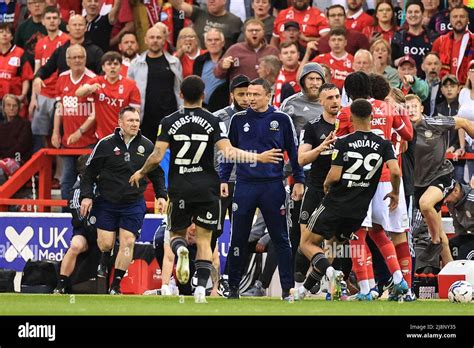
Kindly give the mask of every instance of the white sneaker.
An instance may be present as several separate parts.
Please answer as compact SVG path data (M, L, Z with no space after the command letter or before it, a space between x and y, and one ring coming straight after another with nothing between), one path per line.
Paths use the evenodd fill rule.
M171 290L169 286L165 284L163 284L161 288L161 295L164 296L171 296L172 294Z
M189 280L190 273L189 266L189 252L187 248L183 246L182 246L177 249L178 257L176 272L177 280L182 284L186 284Z
M201 304L202 303L207 303L206 297L205 294L205 288L201 286L198 286L195 290L194 295L195 303Z
M159 295L159 289L153 289L149 290L147 290L142 294L145 295Z
M327 276L325 275L321 278L320 283L320 292L325 293L327 293L329 288L329 280Z
M303 287L305 286L302 286L295 289L294 288L290 290L290 294L293 296L293 300L296 301L303 301L307 293L307 290Z

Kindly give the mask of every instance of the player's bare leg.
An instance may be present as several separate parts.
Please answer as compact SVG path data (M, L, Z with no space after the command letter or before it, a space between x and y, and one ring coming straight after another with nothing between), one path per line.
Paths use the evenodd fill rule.
M55 288L53 293L58 294L64 294L69 285L69 276L73 273L78 255L88 250L88 245L87 241L85 237L81 235L76 235L71 239L71 244L64 257L61 263L60 276L57 287Z
M133 258L133 253L136 236L131 232L120 227L119 234L119 248L116 259L115 264L115 268L114 277L111 285L110 294L121 294L120 283L126 272Z
M435 210L435 205L443 199L443 195L442 191L438 188L434 186L430 186L424 193L421 197L419 203L421 212L428 226L429 231L431 238L433 244L440 244L441 242L440 236L441 224L441 218L439 213Z

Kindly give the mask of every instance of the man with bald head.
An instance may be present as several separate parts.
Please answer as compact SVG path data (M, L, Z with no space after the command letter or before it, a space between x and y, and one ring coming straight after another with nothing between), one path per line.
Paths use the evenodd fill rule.
M87 55L86 67L99 75L101 72L101 58L103 54L103 51L89 40L85 38L86 28L86 19L79 15L74 15L70 17L67 28L69 32L70 40L62 46L56 49L46 64L39 69L35 76L33 84L34 91L38 94L40 94L42 88L45 86L43 81L57 71L60 74L69 69L66 58L66 51L72 44L80 44L85 48Z
M154 143L156 139L158 127L162 118L176 111L182 102L179 96L179 90L182 79L182 67L179 59L171 55L163 49L167 38L163 35L163 31L156 27L152 27L147 32L145 37L146 51L136 58L129 68L128 73L128 77L136 82L141 94L141 105L140 109L141 125L142 134Z

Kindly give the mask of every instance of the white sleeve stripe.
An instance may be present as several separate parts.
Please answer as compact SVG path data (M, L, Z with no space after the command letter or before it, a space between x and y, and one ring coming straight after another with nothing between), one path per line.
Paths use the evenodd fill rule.
M405 123L402 122L402 125L398 128L394 130L397 131L397 132L403 128L405 127Z
M86 166L89 166L91 161L93 158L98 147L103 141L108 139L112 137L115 134L110 134L110 135L103 138L99 140L99 141L94 148L88 159L86 163Z

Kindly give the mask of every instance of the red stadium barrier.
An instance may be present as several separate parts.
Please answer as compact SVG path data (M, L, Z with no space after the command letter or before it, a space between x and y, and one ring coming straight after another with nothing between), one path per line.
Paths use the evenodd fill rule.
M40 150L33 155L31 159L18 169L9 180L0 186L0 212L8 211L8 205L34 205L38 207L38 212L49 212L52 207L62 207L67 206L67 201L59 199L51 199L52 179L52 170L53 156L61 155L61 156L90 154L91 149L60 149L46 148ZM38 174L37 195L37 199L32 199L12 198L31 178ZM146 204L148 209L152 209L156 206L154 201L147 201ZM150 195L146 194L146 199L150 199Z

